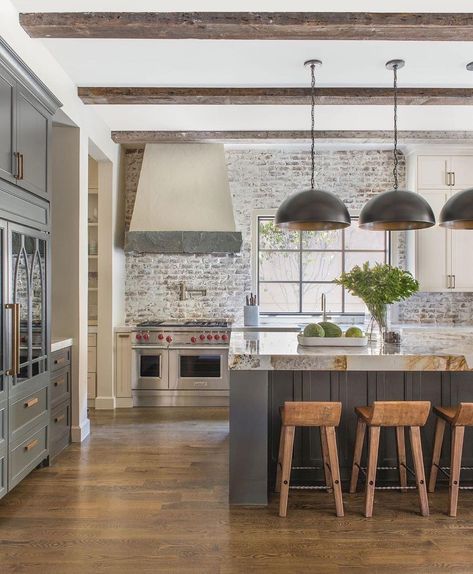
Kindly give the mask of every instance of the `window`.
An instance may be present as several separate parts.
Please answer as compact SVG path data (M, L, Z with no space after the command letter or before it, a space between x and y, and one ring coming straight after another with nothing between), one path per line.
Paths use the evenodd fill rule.
M322 293L326 295L327 311L334 313L356 314L365 312L364 303L333 282L341 273L367 261L371 264L389 262L389 234L383 231L377 232L360 230L356 223L357 217L352 217L353 225L343 230L329 231L284 231L275 227L273 215L261 215L256 218L256 255L255 259L258 299L261 311L265 313L309 314L320 313Z

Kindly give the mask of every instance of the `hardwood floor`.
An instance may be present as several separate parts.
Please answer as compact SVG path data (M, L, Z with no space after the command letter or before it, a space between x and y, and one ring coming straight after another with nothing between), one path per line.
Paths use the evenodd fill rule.
M343 572L396 573L473 572L473 492L461 491L457 519L448 518L446 491L430 496L431 516L423 519L418 513L418 501L416 492L377 492L373 519L363 518L363 494L344 494L345 518L335 518L332 496L321 492L291 492L287 519L278 518L278 501L276 496L268 508L229 508L227 501L227 478L228 424L226 409L132 409L116 412L92 413L92 435L83 446L73 445L59 457L52 467L36 471L0 502L0 572L53 574L152 573L214 574L247 573L334 573Z

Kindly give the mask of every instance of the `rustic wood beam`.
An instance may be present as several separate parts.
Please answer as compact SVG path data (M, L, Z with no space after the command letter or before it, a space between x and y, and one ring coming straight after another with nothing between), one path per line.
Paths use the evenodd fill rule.
M310 141L310 131L249 131L112 131L112 138L114 142L126 145L142 145L147 143L180 142L194 142L211 141L215 142L270 141L292 140ZM356 131L348 130L340 130L336 131L315 131L315 138L320 143L335 143L339 142L350 143L388 143L392 141L393 135L391 131L367 130ZM434 143L459 142L473 144L473 132L461 131L401 131L398 136L401 144L425 142Z
M157 87L78 87L78 94L84 103L96 105L113 105L117 104L140 105L309 105L311 100L310 88L193 88ZM393 105L393 92L391 88L344 88L328 88L316 88L316 105ZM400 88L398 92L398 101L400 105L473 105L473 88Z
M388 13L340 12L179 12L175 13L155 12L106 12L40 13L20 13L20 23L31 37L64 38L131 38L154 39L208 39L275 40L378 40L401 41L473 41L473 13Z

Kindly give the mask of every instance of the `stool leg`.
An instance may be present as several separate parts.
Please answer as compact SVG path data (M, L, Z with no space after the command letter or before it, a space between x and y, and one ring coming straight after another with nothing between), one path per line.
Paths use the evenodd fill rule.
M380 427L370 426L369 431L369 446L368 463L366 480L365 501L365 517L372 517L374 500L376 477L378 454L379 447Z
M323 464L324 468L325 480L328 492L332 492L332 478L330 470L329 452L328 452L326 428L321 425L320 430L321 445Z
M292 462L295 427L293 426L284 426L284 441L282 469L281 491L280 495L279 516L285 517L287 513L287 508Z
M344 515L343 503L339 465L337 446L336 439L335 427L329 426L324 429L326 433L328 454L330 465L330 472L332 479L333 490L337 517L343 517Z
M449 516L454 517L457 515L457 509L459 488L460 474L462 454L464 434L464 426L453 426L452 429L451 464L450 473L449 496Z
M419 496L420 508L422 516L429 516L429 510L428 497L426 487L425 475L421 442L420 427L416 426L410 426L410 437L416 480Z
M432 462L429 479L428 491L432 493L435 491L436 483L438 472L438 465L440 464L440 460L444 436L446 421L438 416L436 423Z
M361 458L362 454L365 435L366 428L366 424L363 420L359 418L357 424L356 437L355 439L354 454L351 477L349 491L351 494L356 492L359 474L359 467L361 464Z
M278 455L277 470L275 488L275 492L278 493L280 492L282 472L282 467L284 447L284 437L285 435L284 430L284 426L281 424L280 438Z
M407 486L406 452L405 443L405 436L404 427L399 427L399 426L395 428L396 434L397 453L399 474L401 489L402 492L407 492L406 488Z

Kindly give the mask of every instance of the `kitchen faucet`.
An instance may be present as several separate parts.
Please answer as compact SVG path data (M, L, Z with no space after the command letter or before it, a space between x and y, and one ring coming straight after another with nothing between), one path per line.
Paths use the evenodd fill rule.
M198 294L202 296L206 296L207 294L207 290L205 289L188 289L185 282L181 282L179 285L179 300L182 301L188 300L189 296L190 295L194 294Z
M326 294L324 293L322 293L321 298L321 303L322 317L322 321L325 322L327 318L326 307Z

